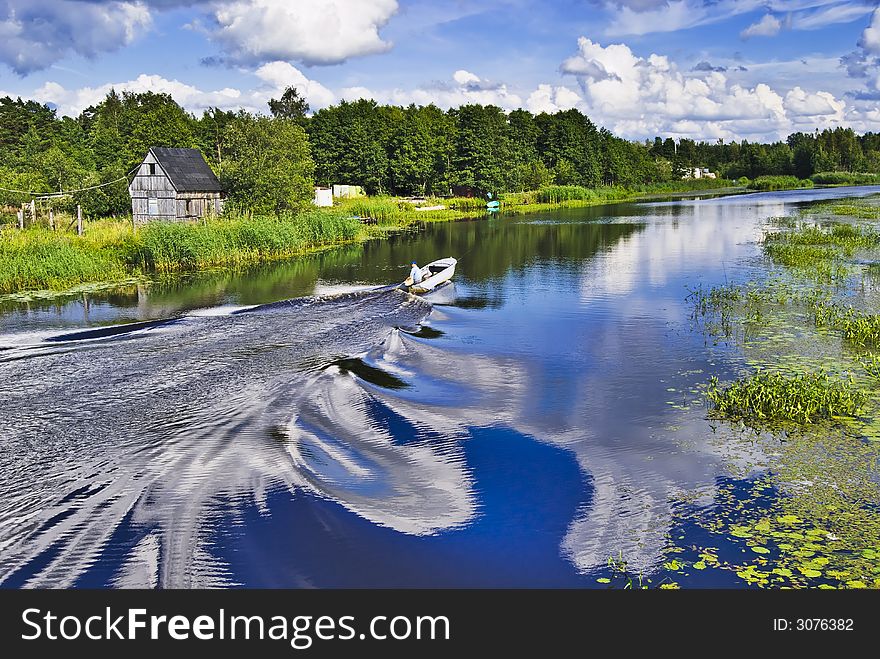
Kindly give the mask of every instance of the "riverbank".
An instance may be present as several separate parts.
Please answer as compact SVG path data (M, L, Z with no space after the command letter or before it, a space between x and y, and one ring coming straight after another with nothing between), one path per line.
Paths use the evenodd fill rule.
M279 217L249 216L228 217L197 223L155 223L136 229L126 220L103 220L87 222L83 237L37 225L22 231L8 225L0 231L0 295L40 293L41 297L83 286L120 284L159 273L181 272L291 258L345 244L377 238L427 222L444 222L478 217L487 213L485 198L428 199L419 204L392 197L367 197L340 201L331 209L315 209ZM730 182L708 179L665 183L631 189L611 187L593 189L574 186L552 186L541 190L501 195L499 214L514 214L636 200L651 194L674 194L705 190L730 189ZM445 206L437 210L417 210L421 206Z
M192 224L156 223L135 230L127 220L103 220L88 222L83 236L38 226L21 231L9 226L0 230L0 296L21 295L44 297L90 286L104 287L146 279L155 274L192 271L292 258L346 244L378 238L428 222L447 222L488 215L485 198L426 199L417 203L393 197L366 197L340 201L331 209L315 209L279 217L230 217ZM576 186L551 186L540 190L501 194L497 215L512 215L615 203L674 198L705 194L735 194L748 191L745 186L719 179L700 179L669 182L628 188L617 187L587 188ZM432 210L417 210L421 207L436 208Z

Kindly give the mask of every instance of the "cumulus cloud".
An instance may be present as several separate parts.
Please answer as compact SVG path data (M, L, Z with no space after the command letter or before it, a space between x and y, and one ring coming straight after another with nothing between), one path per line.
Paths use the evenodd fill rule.
M528 110L536 114L543 112L552 113L571 109L576 107L582 102L582 98L574 91L564 86L554 86L547 84L540 84L536 90L530 94L526 102L526 106Z
M870 25L864 30L858 45L868 53L876 54L880 54L880 7L874 11Z
M234 88L206 91L177 80L170 80L158 75L142 74L132 80L106 84L94 87L88 86L75 89L68 89L55 82L46 82L29 96L42 103L55 105L61 115L76 116L84 109L101 101L112 88L118 91L168 93L182 106L192 111L199 111L210 107L237 108L247 102L240 91Z
M220 45L226 54L225 60L256 65L275 60L296 61L311 65L337 64L353 57L385 52L392 44L381 37L380 30L398 10L398 0L271 0L235 0L212 3L211 21L205 27L210 38Z
M253 112L266 113L268 99L279 96L287 86L295 86L315 110L328 105L336 101L334 93L317 81L307 78L303 73L287 62L272 62L261 66L253 72L259 82L253 88L245 91L230 87L214 90L207 90L173 79L168 79L158 75L142 74L131 80L73 89L69 89L55 82L47 82L27 96L40 102L54 105L62 115L76 116L84 109L101 101L111 89L121 91L168 93L182 106L192 112L198 113L213 106L228 110L244 109Z
M420 105L434 104L443 108L448 108L468 104L495 105L504 109L510 110L522 107L522 98L509 90L506 84L486 80L471 72L460 70L454 73L450 82L440 82L411 89L386 89L372 90L362 86L348 87L339 90L339 97L348 100L355 100L361 98L371 98L380 103L407 105L414 103Z
M287 62L277 61L262 65L255 71L255 75L269 85L265 91L270 92L270 97L279 96L289 86L294 86L313 108L325 107L331 104L336 100L333 92L319 82L309 79L298 69Z
M750 87L732 83L722 71L700 71L698 76L688 75L665 56L653 54L646 58L635 55L626 44L601 45L581 36L577 54L564 61L561 70L576 77L583 93L583 102L580 107L600 123L625 136L637 138L666 134L708 139L716 137L762 139L781 137L803 125L811 128L836 125L845 118L846 103L827 92L808 92L797 86L784 95L763 82Z
M151 15L144 2L118 1L93 3L70 0L0 0L0 60L21 76L47 67L72 53L88 57L111 51L128 44L151 25Z
M474 74L468 71L464 70L458 70L453 74L453 78L458 85L466 86L471 83L480 83L480 78Z
M740 33L741 38L746 39L758 36L774 36L779 33L781 27L781 23L776 17L771 14L766 14L762 19L750 25Z

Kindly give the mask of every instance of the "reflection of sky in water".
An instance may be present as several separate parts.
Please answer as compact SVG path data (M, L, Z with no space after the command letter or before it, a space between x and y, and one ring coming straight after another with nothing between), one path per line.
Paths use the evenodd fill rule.
M80 302L21 309L2 318L0 344L21 346L0 353L0 391L6 423L0 431L0 581L17 585L586 585L586 574L620 552L640 571L656 567L672 523L672 502L681 492L698 490L707 501L731 460L746 461L714 442L702 408L677 409L670 405L696 398L687 390L726 370L724 348L707 347L701 334L690 331L687 288L742 277L742 258L757 255L760 219L788 211L773 194L758 206L752 201L632 205L433 226L420 236L406 235L347 252L239 274L225 274L93 300L88 321L77 319ZM429 307L400 293L357 292L364 285L395 281L400 264L449 254L462 257L455 285L437 293L428 331L410 335ZM114 320L182 316L177 323L143 326L131 333L34 345L55 327L93 326ZM236 313L234 309L312 291L349 293Z

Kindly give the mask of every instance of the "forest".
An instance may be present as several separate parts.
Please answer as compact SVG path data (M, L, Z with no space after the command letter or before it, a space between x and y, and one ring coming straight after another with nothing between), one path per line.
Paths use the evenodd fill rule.
M81 205L89 217L123 216L131 212L125 178L151 146L199 147L229 193L229 209L254 213L276 213L300 207L311 198L313 185L344 183L363 186L369 194L448 195L454 185L497 193L536 190L552 185L633 187L680 180L689 167L706 167L724 179L791 176L823 183L871 182L875 177L857 178L856 173L880 174L880 133L857 134L847 128L792 134L786 140L767 144L748 142L704 142L660 136L644 142L622 140L576 109L535 115L523 109L508 112L491 105L469 105L443 110L433 105L402 107L378 104L371 100L344 101L313 113L295 88L288 88L280 98L270 100L266 115L210 109L196 117L165 94L110 91L104 99L75 117L59 116L53 108L31 100L0 98L0 206L11 208L31 199L29 192L49 193L88 188L56 203Z

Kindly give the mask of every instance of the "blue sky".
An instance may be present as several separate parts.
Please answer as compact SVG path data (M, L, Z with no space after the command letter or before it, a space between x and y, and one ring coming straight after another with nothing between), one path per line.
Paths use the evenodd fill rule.
M536 112L577 107L616 133L634 139L663 135L711 139L777 139L794 131L847 125L859 130L880 130L880 10L875 0L565 0L542 2L515 0L151 0L99 2L92 0L0 0L0 93L33 98L73 115L101 99L109 88L166 91L194 113L211 106L266 111L266 101L291 84L300 88L315 110L344 98L372 97L387 103L435 103L444 107L470 102L493 103L507 109L524 107Z

